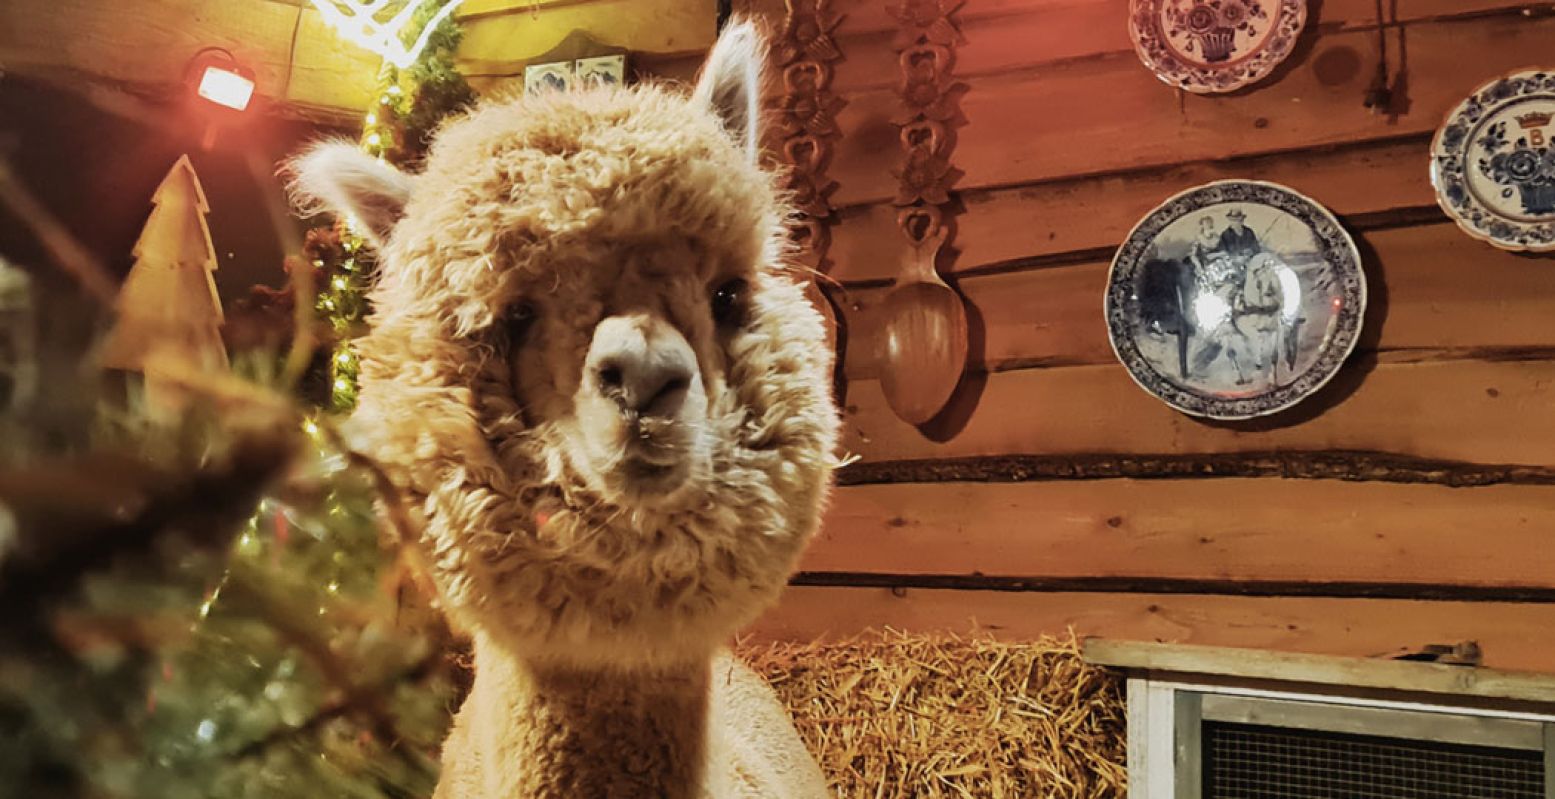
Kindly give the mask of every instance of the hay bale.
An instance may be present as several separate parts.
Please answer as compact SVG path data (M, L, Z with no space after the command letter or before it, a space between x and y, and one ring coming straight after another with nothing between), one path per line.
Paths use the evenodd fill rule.
M1125 694L1120 677L1082 662L1074 637L1008 644L988 639L914 635L888 630L838 642L741 644L738 652L773 686L840 797L946 797L988 799L1039 797L1125 797Z

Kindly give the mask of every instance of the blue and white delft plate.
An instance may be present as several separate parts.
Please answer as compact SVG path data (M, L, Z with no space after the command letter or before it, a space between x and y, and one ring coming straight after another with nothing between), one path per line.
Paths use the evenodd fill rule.
M1139 58L1162 80L1192 93L1228 93L1264 78L1291 53L1307 18L1307 0L1130 0L1129 31Z
M1242 419L1276 413L1313 394L1334 376L1357 342L1368 296L1360 256L1352 239L1330 212L1308 197L1275 183L1230 180L1210 183L1173 196L1148 214L1131 232L1112 261L1105 301L1109 338L1118 357L1141 387L1184 413L1218 419Z
M1522 71L1502 77L1479 88L1449 114L1433 140L1431 176L1439 204L1468 234L1503 249L1519 251L1555 251L1555 69Z

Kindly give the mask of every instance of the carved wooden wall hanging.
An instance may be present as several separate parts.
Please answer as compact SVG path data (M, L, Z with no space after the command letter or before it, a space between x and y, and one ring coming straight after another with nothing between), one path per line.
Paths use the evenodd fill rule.
M964 41L951 15L963 0L907 0L886 9L901 25L893 39L900 70L898 93L903 105L893 118L904 160L894 173L900 183L893 203L901 208L897 222L910 247L894 290L883 305L882 388L893 411L905 421L921 425L933 419L949 401L966 367L967 325L963 300L936 273L936 259L953 232L944 222L952 199L948 191L956 176L950 161L960 85L951 78L955 47Z
M775 50L783 91L775 126L780 156L789 167L786 180L799 213L789 224L790 236L797 248L798 261L814 271L808 288L814 302L827 318L829 336L835 345L837 314L815 281L827 268L826 256L830 243L830 227L836 216L829 198L838 185L825 175L834 140L840 133L834 117L845 102L830 91L834 64L843 57L831 34L842 18L830 9L830 0L786 0L786 19Z

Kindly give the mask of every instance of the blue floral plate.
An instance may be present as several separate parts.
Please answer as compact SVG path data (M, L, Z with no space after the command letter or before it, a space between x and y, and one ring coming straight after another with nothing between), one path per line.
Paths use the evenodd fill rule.
M1355 242L1329 211L1311 199L1284 186L1258 181L1230 180L1210 183L1175 195L1149 213L1129 234L1112 262L1104 305L1110 340L1118 357L1141 387L1184 413L1219 419L1243 419L1279 412L1316 392L1333 377L1356 344L1364 315L1368 291Z
M1431 178L1440 206L1470 235L1504 249L1519 251L1555 251L1555 69L1521 71L1499 78L1479 88L1450 113L1433 140Z

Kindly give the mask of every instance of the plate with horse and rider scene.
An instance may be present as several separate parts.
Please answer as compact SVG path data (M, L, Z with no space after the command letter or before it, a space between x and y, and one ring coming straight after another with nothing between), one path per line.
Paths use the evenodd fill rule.
M1112 261L1105 301L1109 338L1118 357L1141 387L1184 413L1218 419L1243 419L1280 412L1316 392L1336 373L1357 342L1366 306L1366 284L1355 242L1326 208L1290 188L1267 182L1226 179L1175 194L1143 218L1130 233Z

